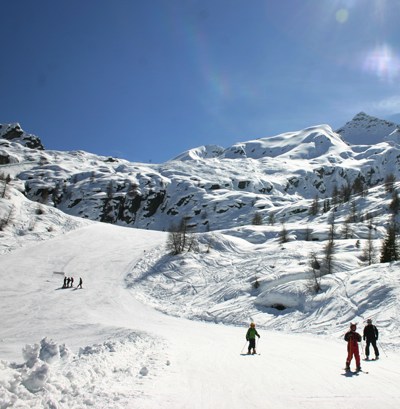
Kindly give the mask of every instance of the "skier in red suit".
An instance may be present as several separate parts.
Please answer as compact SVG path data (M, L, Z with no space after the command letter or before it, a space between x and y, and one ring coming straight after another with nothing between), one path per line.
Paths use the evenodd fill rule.
M356 324L350 324L350 330L345 334L344 339L347 343L347 351L348 353L346 361L346 370L350 370L350 363L354 355L356 363L357 371L361 371L360 359L359 348L358 343L361 342L361 335L356 332Z

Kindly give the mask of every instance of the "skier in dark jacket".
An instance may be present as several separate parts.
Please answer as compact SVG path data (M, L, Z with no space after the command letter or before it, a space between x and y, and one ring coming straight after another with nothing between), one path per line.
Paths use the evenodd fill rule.
M253 350L253 354L256 354L256 335L259 339L260 337L260 336L255 328L255 324L253 323L251 323L249 328L246 334L246 340L249 341L248 352L248 354L251 354L251 349Z
M372 324L372 320L368 318L367 323L367 324L364 328L363 335L363 339L366 340L366 346L365 353L367 361L369 358L370 348L370 344L372 344L375 354L375 359L379 359L379 351L377 346L376 343L378 339L378 330L376 326Z
M344 339L347 343L347 351L348 353L346 361L346 370L350 370L350 363L354 355L356 363L357 371L361 371L360 358L359 351L358 342L361 342L361 335L356 332L356 324L350 324L350 330L345 334Z

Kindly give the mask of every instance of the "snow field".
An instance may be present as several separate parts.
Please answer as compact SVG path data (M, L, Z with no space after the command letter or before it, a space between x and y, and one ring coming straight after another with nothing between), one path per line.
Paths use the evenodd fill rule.
M207 252L207 235L202 236L201 253L172 258L165 253L166 233L131 229L91 222L86 226L38 243L25 246L0 256L2 287L0 301L1 320L0 339L0 408L139 408L188 409L215 408L237 409L249 406L256 408L333 408L338 405L371 409L384 405L389 408L398 407L400 378L398 346L398 263L360 268L355 257L345 251L348 246L340 244L337 259L343 271L323 279L323 292L313 297L304 293L304 255L320 244L315 242L289 242L283 247L270 241L246 240L249 234L237 230L232 236L224 232L213 232L215 245ZM342 339L350 321L356 321L361 332L364 319L371 316L380 328L381 360L361 363L370 373L346 376L343 370L347 346ZM261 337L257 348L261 355L242 357L249 320L254 320ZM61 289L63 276L53 272L83 278L83 289ZM280 312L265 304L271 301L271 289L279 301L294 302L292 306ZM252 285L255 274L261 283L257 290ZM256 234L262 234L262 228L254 227ZM185 318L199 318L203 321L190 321Z

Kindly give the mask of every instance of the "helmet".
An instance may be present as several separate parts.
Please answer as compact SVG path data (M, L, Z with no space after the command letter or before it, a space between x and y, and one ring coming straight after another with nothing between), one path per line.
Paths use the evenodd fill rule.
M252 322L250 325L250 327L254 328L255 327L255 323Z
M356 330L356 324L352 323L351 322L350 329L352 330Z
M372 320L371 319L367 319L367 323L370 324L372 323Z

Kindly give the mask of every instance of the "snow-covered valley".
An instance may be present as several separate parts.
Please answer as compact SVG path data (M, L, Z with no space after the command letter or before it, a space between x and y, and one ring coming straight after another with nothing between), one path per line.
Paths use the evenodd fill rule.
M209 249L200 244L200 253L189 253L175 257L167 254L165 248L168 233L133 229L86 221L83 226L36 244L30 243L0 256L2 286L1 309L2 313L0 391L1 407L38 408L240 408L247 404L261 409L267 404L277 408L318 407L331 408L340 403L352 407L372 408L382 404L394 408L399 402L400 363L398 329L399 284L398 263L382 264L360 268L348 245L336 257L341 266L341 272L323 278L323 292L314 296L309 294L300 256L319 243L293 241L285 244L284 257L275 257L282 245L261 237L272 233L266 226L250 226L245 229L212 233L214 245ZM372 317L380 330L381 361L361 363L366 373L345 377L346 343L341 339L350 322L357 322L361 331L366 317ZM259 356L242 356L246 351L245 332L253 319L261 336L258 345ZM83 289L62 288L64 275L83 278ZM281 302L298 303L282 311L267 307L273 297ZM255 274L261 284L257 290L252 287ZM49 219L43 214L43 228Z

